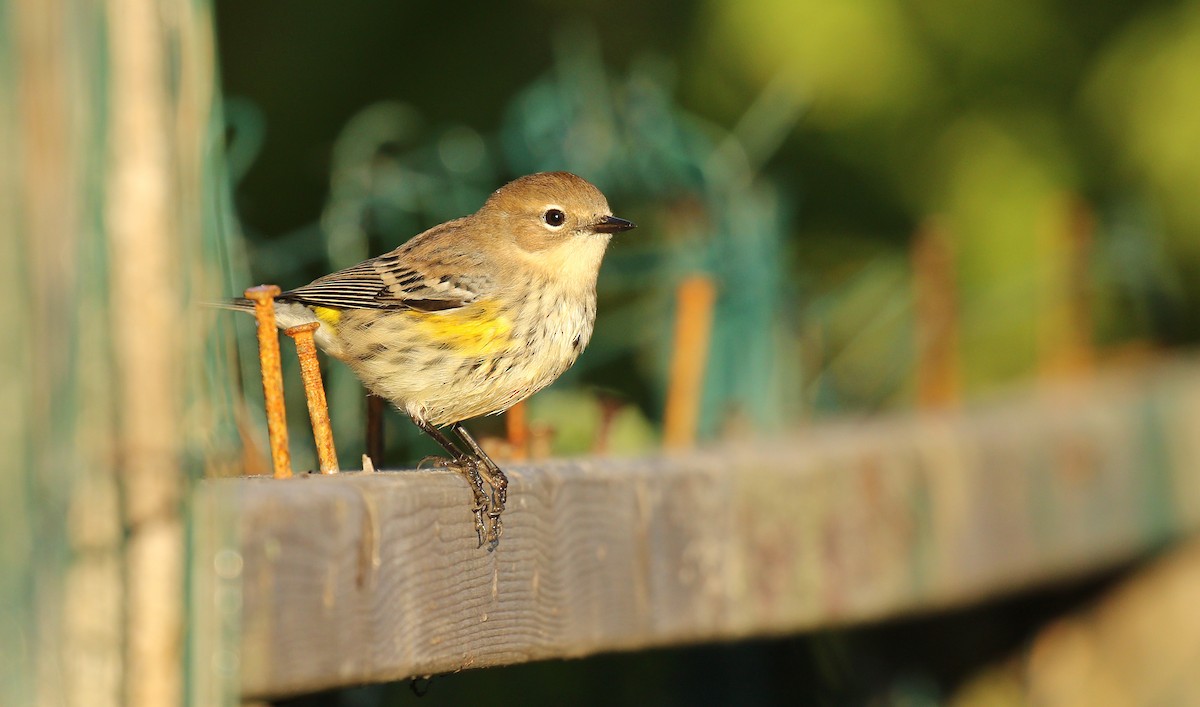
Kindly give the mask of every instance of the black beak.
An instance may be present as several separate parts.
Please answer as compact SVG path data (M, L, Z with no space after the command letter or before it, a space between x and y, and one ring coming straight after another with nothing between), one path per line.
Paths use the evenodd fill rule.
M600 233L617 233L627 231L636 228L635 224L629 221L613 216L606 216L593 225L593 231Z

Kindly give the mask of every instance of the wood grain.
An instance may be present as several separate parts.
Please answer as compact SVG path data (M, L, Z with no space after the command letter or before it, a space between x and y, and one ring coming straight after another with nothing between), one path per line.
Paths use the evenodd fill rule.
M250 478L207 481L201 501L234 509L241 528L243 630L241 668L246 696L272 696L463 669L678 643L778 634L954 606L1041 582L1060 580L1126 560L1196 527L1200 514L1200 443L1193 423L1200 415L1200 366L1188 363L1032 393L985 409L814 426L789 441L635 460L592 459L513 467L504 539L495 554L476 548L467 487L456 474L435 470L306 476L284 481Z

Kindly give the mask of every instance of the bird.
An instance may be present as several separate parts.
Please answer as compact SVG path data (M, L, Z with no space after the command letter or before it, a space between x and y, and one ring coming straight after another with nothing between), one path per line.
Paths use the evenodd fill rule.
M480 546L498 547L507 495L508 478L461 423L472 418L501 413L552 383L575 362L592 337L597 307L596 283L602 260L613 235L636 228L633 222L614 216L603 193L587 180L566 171L534 173L514 180L495 190L475 213L430 228L391 251L279 294L274 303L277 325L284 329L317 321L316 346L351 369L369 392L388 401L451 456L440 463L461 473L472 490L475 526ZM234 299L226 306L250 312L250 300Z

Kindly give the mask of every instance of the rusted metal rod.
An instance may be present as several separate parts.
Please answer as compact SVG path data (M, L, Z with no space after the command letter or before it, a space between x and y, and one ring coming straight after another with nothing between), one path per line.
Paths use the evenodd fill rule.
M384 469L384 453L385 449L384 424L385 400L368 392L367 397L366 437L366 455L375 469Z
M916 378L917 405L924 409L942 408L956 405L961 400L961 358L959 344L959 291L957 278L953 235L940 218L930 217L921 224L915 235L911 252L917 345Z
M245 290L244 296L254 302L254 312L257 322L257 336L273 468L275 478L290 478L292 474L288 441L279 344L274 309L274 298L282 292L276 285L261 285Z
M505 414L506 429L508 441L511 448L510 455L512 460L524 460L529 458L530 438L526 404L523 400L509 408Z
M1090 373L1094 367L1096 354L1093 333L1093 299L1091 289L1090 270L1095 232L1095 216L1090 206L1078 196L1065 195L1056 202L1060 220L1051 233L1053 237L1047 245L1051 250L1041 256L1053 264L1043 286L1046 305L1039 309L1040 370L1046 379Z
M707 358L710 344L713 310L716 299L716 286L708 276L698 274L687 277L679 286L677 292L677 309L664 423L664 446L669 449L684 449L693 446L697 435Z
M601 416L592 444L591 453L596 456L602 456L609 452L615 422L623 407L621 400L614 396L601 394L598 400Z
M320 468L321 474L336 474L339 470L328 411L327 402L323 386L314 339L314 331L321 325L317 322L310 322L284 330L295 341Z

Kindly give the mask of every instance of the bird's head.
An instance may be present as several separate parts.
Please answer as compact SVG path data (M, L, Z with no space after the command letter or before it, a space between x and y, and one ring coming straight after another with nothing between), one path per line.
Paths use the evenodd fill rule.
M578 248L581 239L599 248L600 254L612 234L633 229L635 224L614 216L604 195L591 183L569 172L544 172L530 175L514 180L494 192L476 215L485 221L499 221L499 232L511 236L522 249L528 252Z

